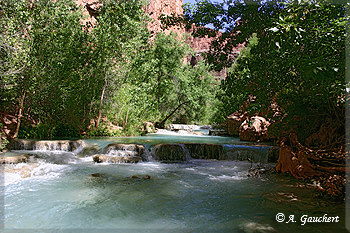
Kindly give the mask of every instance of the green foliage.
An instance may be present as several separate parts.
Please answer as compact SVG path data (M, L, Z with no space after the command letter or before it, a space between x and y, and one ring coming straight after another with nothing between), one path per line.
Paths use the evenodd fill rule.
M253 58L255 55L250 52L256 48L258 44L258 39L255 33L248 41L247 46L242 49L236 61L228 71L228 74L226 79L222 81L221 86L221 91L218 92L218 99L220 100L218 108L218 113L216 116L216 121L221 122L225 121L228 115L232 113L240 110L240 108L247 100L252 93L250 89L251 73L249 68L247 65ZM250 104L246 110L250 111L252 113L257 110L254 106L254 104Z
M94 127L91 128L88 132L88 136L91 137L97 137L102 136L113 137L124 136L123 132L120 130L112 130L108 129L108 126L104 124L101 124L98 128Z
M201 61L194 67L185 64L184 59L190 52L189 47L173 34L169 35L161 33L156 36L154 41L151 46L146 47L138 51L134 60L130 60L128 66L129 72L122 73L125 82L119 84L117 92L109 91L108 95L110 99L106 102L105 109L108 110L108 118L113 122L123 127L129 135L140 134L146 121L159 122L166 120L170 122L192 123L193 122L199 123L208 122L211 117L207 115L214 113L212 104L215 97L215 86L211 83L212 78L208 72L208 67Z
M3 125L4 124L0 123L0 152L4 150L9 142L7 139L5 134L2 129L3 129Z
M11 48L12 53L7 53L3 61L6 71L1 73L3 84L3 109L13 110L13 106L19 106L18 99L24 98L24 112L40 123L36 128L38 138L53 138L56 132L60 135L60 130L54 131L64 125L71 125L75 128L83 128L89 116L86 110L90 101L87 86L93 86L94 80L85 78L85 72L89 50L88 40L89 36L80 21L82 14L81 9L77 7L75 1L69 0L56 1L40 0L32 3L27 1L6 2L6 8L2 8L6 31L1 31L1 47L6 48ZM18 65L22 68L17 69Z
M207 56L207 60L214 65L214 68L219 70L223 67L232 67L227 78L222 84L222 91L218 94L221 100L219 120L239 109L252 95L256 98L246 110L251 114L266 113L272 103L277 103L285 118L279 126L279 133L292 129L296 131L301 141L319 129L326 119L333 119L334 122L338 122L335 129L340 135L344 135L345 73L345 24L349 18L345 15L346 4L335 4L331 1L302 1L275 2L257 1L240 1L236 0L220 4L213 4L209 1L202 3L188 11L186 17L193 22L199 22L203 25L211 23L224 32L213 44L212 50ZM246 42L246 49L242 51L235 64L231 55L235 46ZM204 13L204 9L208 10L212 13Z
M166 35L160 32L156 37L153 46L142 55L134 64L129 77L134 85L138 87L137 90L145 90L145 99L141 99L143 104L149 111L157 113L157 122L169 120L184 123L189 123L194 120L198 122L207 121L208 116L203 112L209 112L210 105L213 101L215 94L215 87L212 83L212 78L208 71L208 67L203 62L199 62L196 66L192 67L188 64L184 64L184 58L189 55L191 51L188 46L182 42L174 35Z
M84 21L83 9L77 6L75 0L62 0L58 1L44 0L29 1L23 0L0 0L0 61L1 109L18 114L22 111L23 119L18 137L43 139L48 138L79 137L83 132L93 136L116 136L121 134L132 135L140 134L145 121L159 122L170 115L169 121L183 119L187 122L195 120L209 119L207 110L215 95L206 66L202 63L192 68L184 63L184 59L190 52L188 47L173 36L159 34L154 41L150 41L150 34L147 28L148 16L144 14L143 8L145 1L104 0L93 25ZM111 132L104 123L99 124L102 116L107 116L109 122L124 127L124 132ZM90 119L97 119L95 127L90 125ZM171 114L177 106L181 107Z

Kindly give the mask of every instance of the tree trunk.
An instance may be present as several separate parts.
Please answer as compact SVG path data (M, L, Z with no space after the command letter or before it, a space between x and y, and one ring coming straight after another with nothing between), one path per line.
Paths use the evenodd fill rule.
M19 112L18 110L17 124L15 132L13 136L13 138L17 138L18 136L19 129L20 127L21 119L23 115L23 111L24 101L26 93L25 91L24 91L20 101Z
M105 76L104 84L101 95L99 108L98 111L98 116L95 127L98 128L98 127L100 123L102 112L102 107L104 96L105 91L107 84L107 76Z
M128 122L128 118L130 107L129 109L129 105L128 108L125 120L123 126L124 130L125 129Z
M168 116L159 123L158 123L156 127L159 128L164 128L164 125L167 120L179 109L180 109L180 107L190 102L191 101L185 101L187 102L180 103Z

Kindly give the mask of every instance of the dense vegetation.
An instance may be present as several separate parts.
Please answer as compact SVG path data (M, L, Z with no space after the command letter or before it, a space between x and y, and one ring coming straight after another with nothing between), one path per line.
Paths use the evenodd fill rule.
M215 37L210 52L206 54L206 60L216 69L228 68L228 75L221 85L221 90L217 96L219 100L217 120L223 122L230 113L233 117L240 116L263 116L272 123L268 129L269 136L273 136L279 144L279 157L276 167L276 171L290 174L297 178L305 178L314 183L321 194L344 201L346 182L345 123L346 85L345 74L346 70L345 57L345 49L349 40L346 29L349 19L349 3L329 0L268 1L252 0L229 0L222 3L214 3L204 0L186 9L184 17L163 18L170 25L185 22L189 27L194 23L199 26L212 25L221 33L199 27L193 33L200 36L206 35ZM236 60L232 59L234 47L244 43L244 48ZM253 124L250 120L248 124Z
M261 115L276 123L269 130L279 137L291 131L295 132L300 140L315 146L343 145L344 134L345 96L345 25L347 21L346 4L333 4L331 0L313 1L249 1L233 0L222 3L202 1L195 5L185 7L185 18L167 21L171 24L183 21L200 26L211 25L221 33L212 45L211 52L205 55L207 63L215 70L228 69L228 75L217 90L208 71L208 66L201 61L194 67L184 63L184 58L192 52L180 37L160 33L152 40L146 25L149 20L142 9L143 1L104 0L93 25L84 19L81 8L72 0L38 0L31 3L24 0L0 0L0 44L1 110L16 115L18 122L14 136L41 138L78 137L82 135L128 135L141 134L144 121L157 122L160 127L167 122L196 123L223 122L229 114L243 109L250 115ZM193 34L216 36L213 30L197 27ZM238 58L233 60L232 51L239 44L245 45ZM118 130L107 130L111 123L123 127ZM327 137L323 140L311 136L321 132Z
M300 140L314 146L329 146L340 145L344 144L345 126L344 122L345 114L345 49L346 33L345 29L348 18L346 14L347 3L335 2L326 0L318 1L251 1L231 0L224 3L213 3L209 1L202 1L195 6L187 7L185 17L167 22L174 23L183 21L196 24L200 26L211 25L222 32L212 45L211 52L206 55L207 60L217 71L228 66L229 72L227 77L221 86L221 91L218 95L220 102L217 120L223 122L229 114L241 110L241 106L246 106L244 110L251 115L262 115L276 123L273 127L275 135L282 137L291 131L295 132ZM232 57L232 49L239 44L246 44L235 63ZM210 31L199 28L194 33L198 35L217 36ZM321 131L326 140L312 140L310 136ZM277 106L279 114L272 110L272 106Z
M0 0L0 110L15 115L18 121L13 137L46 138L79 137L85 134L92 135L128 135L141 134L144 121L158 122L163 125L168 122L194 123L208 123L214 111L211 104L214 100L215 89L207 67L203 62L193 67L184 63L184 58L192 52L183 42L184 38L178 38L174 35L158 34L153 41L146 26L149 19L142 9L144 1L128 0L102 1L103 5L92 23L84 18L82 7L77 7L75 0L39 0L33 1L19 0ZM112 130L108 129L110 125L123 127Z

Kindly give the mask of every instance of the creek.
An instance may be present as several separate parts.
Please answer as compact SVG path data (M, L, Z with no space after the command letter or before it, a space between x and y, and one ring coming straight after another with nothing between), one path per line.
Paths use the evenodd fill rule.
M79 141L79 145L52 141L43 142L29 141L11 151L0 156L15 156L26 154L28 161L24 163L2 165L2 190L4 232L164 232L334 232L345 232L345 209L342 203L331 202L317 197L317 193L312 185L295 179L287 175L272 173L256 176L247 176L248 170L262 162L265 168L272 168L275 163L269 163L272 146L242 142L237 138L210 136L169 135L156 134L142 137L91 139ZM95 163L92 157L96 154L119 156L134 155L135 150L128 150L123 147L117 151L107 145L114 144L130 145L136 143L145 147L141 161L137 163L113 163L109 162ZM302 226L300 219L303 215L324 216L339 216L340 223L307 223ZM289 215L295 215L295 223L276 222L277 213L284 213L287 219ZM163 158L174 148L185 155L179 162L173 154L170 158ZM159 153L155 148L160 145L170 145L169 149L162 149ZM210 153L212 157L208 159L199 155ZM254 161L239 161L247 158Z

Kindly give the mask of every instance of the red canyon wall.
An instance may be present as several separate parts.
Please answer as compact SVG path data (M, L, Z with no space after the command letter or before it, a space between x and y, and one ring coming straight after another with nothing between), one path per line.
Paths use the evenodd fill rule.
M182 6L183 4L183 0L151 0L149 5L145 8L145 12L149 15L152 20L148 23L148 27L152 35L153 36L160 32L170 33L171 30L181 36L185 33L191 34L191 30L187 30L187 31L183 28L178 27L174 27L167 29L162 29L161 22L158 18L162 15L169 15L173 14L178 15L183 15L183 10ZM215 38L209 38L207 37L201 38L187 37L187 42L195 52L196 55L187 59L191 64L195 64L198 60L202 59L201 53L209 51L211 42ZM76 0L78 5L84 6L86 10L84 14L88 16L86 20L90 21L93 25L96 21L94 15L102 5L96 0ZM222 70L221 72L216 72L215 75L219 77L224 77L226 74L226 70ZM234 58L238 56L241 46L234 51L233 56Z
M169 15L173 14L177 15L181 15L183 14L183 10L182 6L183 4L183 0L151 0L149 5L150 6L146 7L146 12L148 13L152 20L153 21L148 24L148 27L152 34L153 35L162 31L168 32L173 31L181 36L185 31L183 28L178 27L174 27L166 30L162 30L161 23L159 19L160 16L164 14L165 15Z

